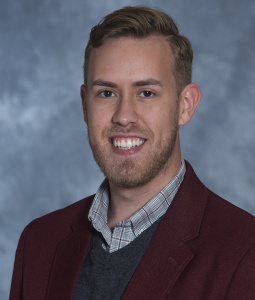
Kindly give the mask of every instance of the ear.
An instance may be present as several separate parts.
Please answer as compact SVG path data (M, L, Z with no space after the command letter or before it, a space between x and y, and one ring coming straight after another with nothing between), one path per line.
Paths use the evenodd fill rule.
M84 119L84 120L87 125L87 117L86 102L86 88L84 84L82 84L80 88L80 93L83 107Z
M179 125L186 125L191 119L195 111L195 110L201 99L201 92L197 84L192 83L188 85L187 85L181 93L179 100L180 115L179 116Z

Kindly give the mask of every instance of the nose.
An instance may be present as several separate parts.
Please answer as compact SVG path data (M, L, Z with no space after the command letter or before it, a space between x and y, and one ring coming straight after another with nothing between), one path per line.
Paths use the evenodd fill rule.
M112 122L115 124L122 125L120 126L126 127L131 123L136 123L138 120L138 116L136 108L136 104L130 99L127 99L121 98L118 103L114 114L112 118Z

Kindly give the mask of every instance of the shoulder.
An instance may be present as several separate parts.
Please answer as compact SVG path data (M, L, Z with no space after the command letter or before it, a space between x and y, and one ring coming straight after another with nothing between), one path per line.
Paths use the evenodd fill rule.
M255 242L255 217L224 199L217 195L209 189L199 180L194 171L188 162L186 162L187 169L184 180L181 187L178 199L175 203L178 208L178 214L181 215L182 227L186 226L186 231L190 232L190 228L193 228L195 232L199 235L199 238L202 242L202 247L206 245L209 250L213 252L224 251L228 252L232 255L236 254L240 258Z
M206 208L205 213L205 218L207 218L208 222L212 222L213 227L217 228L220 235L234 236L236 240L242 241L249 237L255 242L255 217L247 212L224 199L212 192L213 191L208 190L208 195Z
M74 203L66 207L52 212L36 219L29 223L25 228L23 232L21 237L30 236L30 239L34 241L38 239L45 240L43 239L51 240L57 240L62 238L70 232L72 231L72 225L76 223L82 222L86 223L87 218L88 214L94 195L88 197Z
M255 217L218 196L209 190L209 192L205 217L205 223L208 229L210 225L212 229L207 231L207 236L211 239L210 246L211 252L213 249L217 253L217 257L223 257L222 264L227 267L228 272L231 276L226 296L226 299L253 299L255 292L254 278L255 276ZM226 270L224 274L228 274Z
M90 206L92 202L93 196L90 196L64 208L50 213L34 220L26 226L21 235L16 252L13 275L11 293L10 299L18 299L22 292L23 286L23 282L26 282L26 293L30 293L31 291L35 291L39 294L45 292L56 252L59 245L70 236L72 235L74 230L82 228L86 230L78 231L86 234L88 239L90 234L90 224L87 217Z
M185 187L184 192L186 196L190 198L190 205L188 206L189 210L194 211L194 206L204 206L204 211L202 215L202 225L204 224L210 232L214 231L218 233L219 237L223 235L231 234L235 233L236 238L240 238L250 236L255 240L255 217L252 215L216 194L209 189L199 180L194 171L188 162L186 162L187 169L187 173L185 183Z
M218 260L219 268L222 268L225 274L242 274L245 272L253 276L255 275L255 267L249 265L255 260L255 217L238 207L223 199L209 190L208 192L207 202L204 213L200 229L199 240L201 242L199 251L204 251L208 257ZM240 267L241 273L237 271Z

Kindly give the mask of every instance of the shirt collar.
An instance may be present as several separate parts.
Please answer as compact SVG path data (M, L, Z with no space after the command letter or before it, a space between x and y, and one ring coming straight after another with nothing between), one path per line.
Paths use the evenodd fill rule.
M136 237L139 235L163 215L164 215L171 203L174 197L177 192L180 185L183 180L186 170L185 161L182 158L182 164L180 169L175 177L156 195L139 210L136 212L127 220L122 221L115 226L131 227L134 235ZM109 204L110 194L108 181L109 180L105 179L100 186L93 200L89 213L88 217L91 222L93 227L98 231L102 233L108 244L109 244L111 237L111 231L107 225L107 215Z

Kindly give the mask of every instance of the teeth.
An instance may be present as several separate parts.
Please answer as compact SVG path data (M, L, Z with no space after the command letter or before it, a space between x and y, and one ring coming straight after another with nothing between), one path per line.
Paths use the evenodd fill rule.
M121 140L121 148L126 148L126 144L125 140Z
M144 139L136 138L128 138L126 139L116 138L114 139L113 140L113 144L114 146L119 148L120 149L129 149L142 145L145 141Z
M131 139L127 139L126 143L126 147L131 148L133 146L132 143Z

